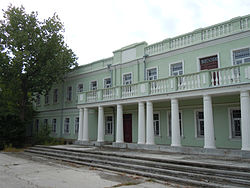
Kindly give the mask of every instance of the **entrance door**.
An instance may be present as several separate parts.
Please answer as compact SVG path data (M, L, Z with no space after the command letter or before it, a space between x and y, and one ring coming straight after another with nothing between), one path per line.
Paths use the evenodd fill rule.
M124 114L123 117L123 124L124 140L125 142L130 143L132 142L132 114Z

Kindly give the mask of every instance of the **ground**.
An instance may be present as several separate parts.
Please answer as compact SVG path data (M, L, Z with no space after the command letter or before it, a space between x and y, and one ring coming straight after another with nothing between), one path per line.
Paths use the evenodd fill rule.
M150 187L158 188L175 187L175 185L164 182L157 182L154 180L134 175L124 174L85 166L81 166L69 163L65 163L48 159L27 155L23 152L15 153L6 153L0 152L0 188L71 188L107 188L111 187L142 188L152 188Z

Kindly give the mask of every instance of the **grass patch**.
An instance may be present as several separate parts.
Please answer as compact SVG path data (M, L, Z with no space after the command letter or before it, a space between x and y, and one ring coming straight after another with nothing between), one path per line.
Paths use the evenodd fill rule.
M16 148L11 145L13 144L8 144L10 145L5 145L3 151L6 152L20 152L24 151L24 148Z

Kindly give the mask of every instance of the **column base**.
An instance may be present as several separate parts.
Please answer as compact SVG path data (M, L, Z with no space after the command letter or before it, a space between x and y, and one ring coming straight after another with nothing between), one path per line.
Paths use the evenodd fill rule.
M242 147L241 150L246 151L250 151L250 147Z
M171 144L172 147L181 147L181 144Z
M214 146L204 146L205 149L216 149L216 147Z

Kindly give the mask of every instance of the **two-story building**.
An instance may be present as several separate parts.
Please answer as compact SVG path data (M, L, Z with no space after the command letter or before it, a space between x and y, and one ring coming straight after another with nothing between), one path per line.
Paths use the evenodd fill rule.
M36 109L40 112L34 122L36 127L43 124L50 124L52 128L52 135L56 137L62 137L66 139L78 140L78 143L97 143L111 142L115 146L120 146L128 143L132 143L140 145L181 146L212 148L225 148L250 150L250 99L249 95L250 87L250 15L234 18L228 21L204 28L172 38L169 38L157 43L149 45L145 42L136 43L114 51L112 57L81 66L76 70L67 75L64 82L59 85L55 85L46 96L40 96L37 101Z

